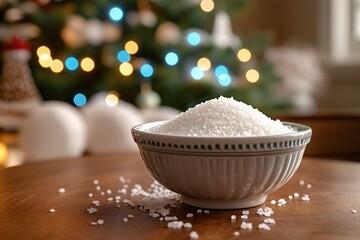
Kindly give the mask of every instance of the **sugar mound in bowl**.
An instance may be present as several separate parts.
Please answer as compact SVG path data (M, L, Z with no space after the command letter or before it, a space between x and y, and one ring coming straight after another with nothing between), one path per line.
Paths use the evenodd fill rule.
M268 195L284 185L295 173L301 162L306 145L310 142L312 131L308 126L292 123L273 120L253 107L242 102L237 101L232 98L221 97L201 103L167 121L145 123L132 128L132 136L138 147L141 156L148 170L152 177L167 188L181 195L184 203L197 207L217 209L228 209L252 207L264 203Z

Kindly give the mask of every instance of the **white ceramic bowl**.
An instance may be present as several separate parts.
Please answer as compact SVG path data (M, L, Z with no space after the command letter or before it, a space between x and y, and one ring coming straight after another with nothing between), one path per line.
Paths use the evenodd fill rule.
M180 136L152 133L147 130L160 122L152 122L132 127L133 140L137 143L142 159L153 178L170 190L182 195L183 202L189 205L202 208L225 209L245 208L255 206L264 203L268 195L283 186L294 174L300 165L305 148L311 139L312 131L308 126L294 123L283 123L294 128L297 132L287 134L255 137L198 137Z

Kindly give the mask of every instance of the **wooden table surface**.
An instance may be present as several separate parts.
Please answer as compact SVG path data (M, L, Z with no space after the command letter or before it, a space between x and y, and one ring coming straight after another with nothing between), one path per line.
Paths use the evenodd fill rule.
M202 239L360 239L360 164L353 162L305 158L296 174L285 186L269 196L264 205L251 208L248 221L253 223L253 230L240 230L240 218L242 210L212 210L208 213L197 213L197 209L181 203L170 209L170 216L177 216L179 220L192 223L192 229L168 229L166 221L160 221L135 207L122 202L119 209L115 201L115 196L119 195L132 201L136 202L129 193L134 184L141 184L146 190L153 181L144 166L138 154L124 154L119 156L91 157L25 164L20 166L0 170L0 239L158 239L189 239L190 231L196 231ZM276 224L270 225L271 231L260 230L256 227L265 218L256 214L257 208L267 206L273 208ZM288 200L288 196L296 192L310 195L310 201ZM130 180L127 194L116 192L125 186L119 179L120 176ZM271 205L270 201L285 198L288 203L281 207ZM104 224L95 226L90 223L103 218ZM99 211L91 215L86 210L92 206ZM122 220L130 214L134 215L127 223ZM96 191L95 179L99 180L100 191ZM100 206L94 206L92 200L100 200ZM231 214L238 216L236 221L230 221ZM186 213L193 213L195 217L187 218ZM65 188L65 193L58 193L59 188ZM234 231L240 231L240 236L233 236ZM299 180L304 180L306 185L300 185ZM93 193L94 197L89 197L89 193ZM107 199L112 196L113 202ZM311 188L305 187L309 183ZM53 208L55 213L49 212ZM352 210L358 210L354 214ZM111 190L111 194L106 193Z

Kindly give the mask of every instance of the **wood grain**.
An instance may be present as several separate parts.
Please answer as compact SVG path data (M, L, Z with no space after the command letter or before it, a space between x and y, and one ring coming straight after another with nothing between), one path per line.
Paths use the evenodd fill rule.
M0 170L0 239L151 239L189 239L189 233L193 230L197 231L202 239L360 239L360 163L353 162L306 158L293 178L282 188L270 195L265 205L273 208L276 224L268 231L257 229L257 225L265 219L255 214L258 207L251 208L248 222L253 222L253 230L240 230L240 221L241 210L210 210L210 214L196 213L197 209L180 203L171 210L171 216L176 216L183 221L192 223L193 228L176 230L166 228L167 223L154 218L134 207L123 204L118 209L115 203L107 200L110 195L101 196L100 192L112 189L112 196L118 195L117 190L121 188L120 176L130 179L129 190L136 182L146 188L152 183L152 179L146 170L138 154L125 154L116 156L86 157L78 159L70 159L48 162L32 163ZM288 200L287 196L296 192L310 195L310 201ZM97 213L90 215L86 210L96 198L101 202ZM271 205L270 201L285 197L288 203L281 207ZM302 179L312 184L311 190L298 183ZM104 225L92 226L91 222L100 219L104 220ZM101 191L97 191L93 182L94 178L100 181ZM129 214L133 214L134 218L125 223L121 220ZM234 222L230 221L230 216L234 214L239 218ZM185 218L188 212L194 213L194 218ZM234 231L240 231L240 237L233 236ZM62 194L57 191L62 187L67 191ZM91 199L87 194L91 192L95 194ZM56 209L55 213L48 212L52 208ZM358 213L351 213L354 208Z

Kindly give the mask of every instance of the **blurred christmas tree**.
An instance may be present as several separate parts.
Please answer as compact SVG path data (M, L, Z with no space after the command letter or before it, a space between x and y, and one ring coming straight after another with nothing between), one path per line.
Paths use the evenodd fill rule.
M287 106L287 102L277 98L272 89L280 80L274 73L272 68L262 57L262 53L269 43L267 36L248 37L235 35L232 30L231 21L232 14L241 14L248 8L249 0L190 0L178 1L156 0L121 1L107 0L79 0L75 1L57 0L15 1L0 2L1 19L0 34L2 41L15 34L20 37L30 39L33 47L33 57L30 64L37 86L45 100L60 100L81 105L85 103L87 98L100 91L114 91L124 100L142 105L151 105L151 101L157 102L157 93L160 97L162 104L184 110L202 101L222 95L234 97L267 112Z

